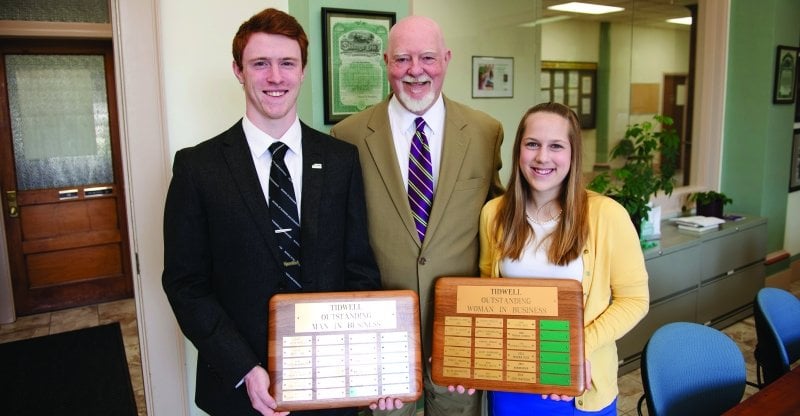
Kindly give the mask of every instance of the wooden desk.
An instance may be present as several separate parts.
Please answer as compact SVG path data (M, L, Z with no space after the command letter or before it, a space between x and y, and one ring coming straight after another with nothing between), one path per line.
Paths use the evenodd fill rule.
M724 416L743 415L776 416L786 415L787 416L800 414L800 367L796 367L791 371L750 397L744 400L732 409L725 413Z

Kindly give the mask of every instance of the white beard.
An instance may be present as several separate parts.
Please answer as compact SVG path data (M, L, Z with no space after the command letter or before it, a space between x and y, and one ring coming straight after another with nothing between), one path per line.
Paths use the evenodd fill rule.
M434 102L438 97L436 93L432 90L419 99L415 99L408 95L402 88L397 95L399 100L404 106L405 108L413 113L422 113L432 106ZM403 79L404 82L432 82L429 76L425 75L418 78L415 78L408 76Z
M404 92L400 92L398 98L404 105L407 109L413 113L421 113L428 109L433 103L436 98L435 93L432 90L420 99L414 99L409 96Z

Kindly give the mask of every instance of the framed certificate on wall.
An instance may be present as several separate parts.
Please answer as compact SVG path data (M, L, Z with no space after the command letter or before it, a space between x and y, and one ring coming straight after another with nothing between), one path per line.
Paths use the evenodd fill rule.
M382 100L389 94L389 87L383 55L387 47L389 30L395 22L395 13L373 11L327 8L322 8L323 50L324 118L325 124L333 124Z

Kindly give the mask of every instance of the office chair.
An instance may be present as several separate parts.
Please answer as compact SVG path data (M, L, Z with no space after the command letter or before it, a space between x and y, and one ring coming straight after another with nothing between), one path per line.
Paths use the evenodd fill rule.
M736 405L741 399L745 390L746 376L745 362L742 354L735 342L723 333L713 328L694 323L682 322L673 322L665 325L655 331L643 349L641 367L644 395L640 398L637 408L639 415L642 415L642 403L646 402L649 416L698 416L719 415Z
M791 293L779 288L767 287L758 291L754 304L754 316L757 339L757 344L754 354L757 364L757 387L761 388L769 384L790 370L790 365L800 358L800 299Z

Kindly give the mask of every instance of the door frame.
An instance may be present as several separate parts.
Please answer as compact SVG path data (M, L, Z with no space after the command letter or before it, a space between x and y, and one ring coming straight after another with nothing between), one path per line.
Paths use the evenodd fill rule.
M664 73L662 76L662 83L663 87L661 107L663 115L673 118L674 123L670 128L675 130L678 134L680 139L678 161L678 170L683 179L682 179L678 186L687 186L691 169L691 125L688 119L688 112L692 98L690 94L690 87L691 73ZM686 89L685 102L681 105L677 105L677 86L683 85ZM681 107L680 118L675 115L677 107ZM682 80L682 84L675 81Z
M125 180L128 193L128 217L132 256L134 264L134 293L146 403L149 415L188 415L190 400L186 379L184 340L162 288L161 275L163 268L163 210L170 176L171 156L169 151L163 94L159 8L159 1L138 1L110 0L118 95L119 120Z
M83 306L89 302L95 303L118 299L122 296L132 296L132 268L130 257L126 199L126 187L123 175L119 127L118 99L116 90L113 46L110 39L54 38L19 37L6 39L3 46L5 55L67 55L102 56L107 99L109 139L110 143L115 207L114 213L118 220L121 276L100 276L96 279L86 279L49 287L25 288L31 281L25 256L22 218L9 218L5 228L6 238L10 235L13 241L4 240L12 275L15 308L17 313L32 314L46 312L55 309ZM39 203L55 203L52 196L56 193L55 188L21 191L18 187L17 172L11 166L16 165L13 145L0 152L0 160L10 169L8 177L3 177L0 186L4 191L16 190L19 202L25 193L29 206L34 199ZM0 120L8 121L8 140L13 142L13 133L4 108ZM7 107L11 105L6 96L0 96L0 107ZM90 203L89 198L80 197L75 200L86 204ZM0 66L0 79L5 80L6 74ZM90 185L76 186L83 189ZM82 295L91 292L91 297ZM4 210L3 220L7 215Z

